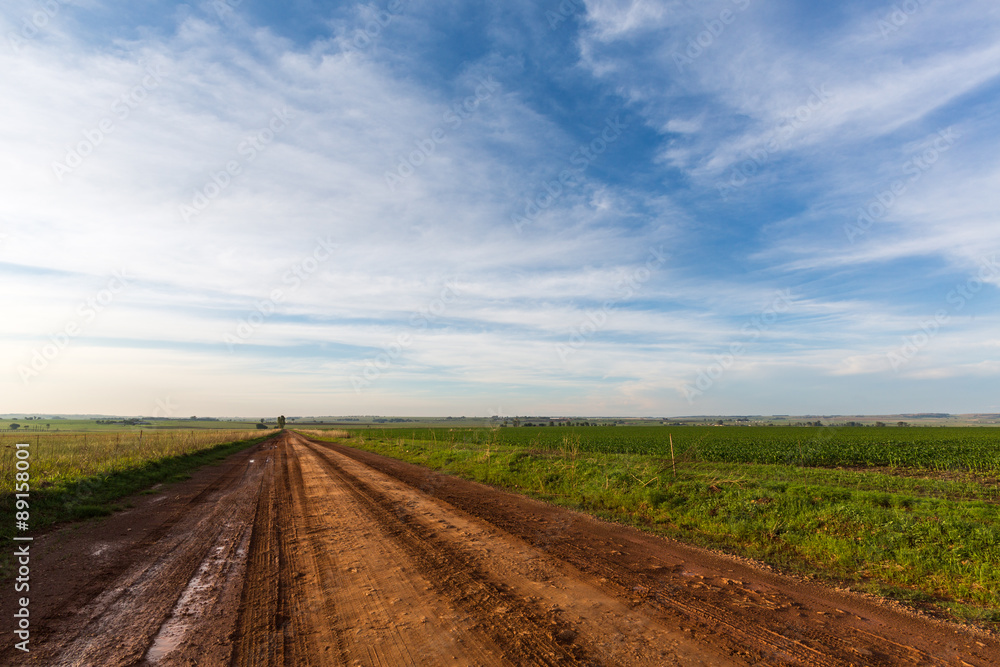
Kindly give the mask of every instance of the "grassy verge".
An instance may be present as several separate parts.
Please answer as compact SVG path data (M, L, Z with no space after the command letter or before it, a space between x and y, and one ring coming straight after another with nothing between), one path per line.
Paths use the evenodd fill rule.
M670 459L645 455L583 453L569 443L561 451L539 450L523 445L469 445L355 434L350 445L471 479L503 487L691 543L763 561L786 571L821 579L902 601L951 618L1000 630L1000 493L994 480L935 478L933 470L922 476L909 469L905 474L758 464L685 462L674 474Z
M29 506L29 533L19 533L15 528L12 449L4 452L4 459L11 459L9 467L4 460L5 480L0 492L0 541L7 546L15 534L34 534L56 523L107 515L122 508L117 501L160 483L167 483L188 478L191 471L206 465L217 463L232 454L252 446L271 436L269 435L218 443L210 441L189 441L187 447L167 446L165 440L159 448L146 448L141 455L121 455L114 461L79 457L74 467L66 457L54 466L52 460L39 462L36 473L36 458L32 457ZM0 557L0 580L11 574L11 549L5 547Z

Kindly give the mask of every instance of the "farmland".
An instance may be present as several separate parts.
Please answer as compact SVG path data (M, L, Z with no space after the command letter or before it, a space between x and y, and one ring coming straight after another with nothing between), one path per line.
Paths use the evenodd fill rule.
M256 422L249 420L183 419L148 418L118 418L114 417L98 418L50 418L36 417L25 419L14 417L6 417L0 420L0 431L7 434L28 433L63 433L102 432L107 433L158 430L242 430L256 429ZM274 428L275 424L273 419L267 424L267 428ZM10 429L11 424L17 424L17 429Z
M902 601L934 614L995 627L1000 621L1000 432L986 428L896 428L664 427L632 428L598 426L473 429L357 429L352 445L439 470L507 488L682 540L759 560L777 568Z
M88 478L115 477L114 460L134 456L129 479L157 454L172 453L164 462L229 451L224 459L185 474L174 469L145 493L129 497L125 511L35 534L30 549L30 603L30 654L26 659L9 631L0 642L0 664L399 665L716 665L999 664L1000 641L973 629L933 622L880 602L777 573L696 545L736 534L750 547L758 534L778 545L796 544L821 567L833 571L823 541L847 530L848 516L830 503L855 503L873 526L886 518L878 512L911 512L916 523L901 530L902 540L942 541L934 529L983 551L955 556L982 565L995 557L978 535L965 538L952 513L944 512L940 528L928 521L934 512L916 486L905 503L896 493L845 490L852 470L681 460L675 477L671 460L657 455L584 452L567 429L562 447L483 442L403 440L404 432L282 431L260 440L211 446L205 433L183 432L153 444L127 434L77 434L75 441L34 442L39 461L77 445L65 463L85 466ZM965 601L966 618L989 626L989 590L996 590L992 572L981 567L975 580L957 570L937 579ZM521 491L516 494L363 450L374 448ZM817 537L816 543L791 539L818 511L826 514L802 531ZM21 603L0 595L0 614L9 619ZM787 522L763 530L780 506ZM872 564L865 575L874 581L891 581ZM649 533L687 537L694 546ZM559 505L584 509L615 524Z
M909 467L936 470L965 470L986 472L1000 469L1000 430L978 427L934 428L808 427L654 427L640 428L598 426L594 427L542 427L458 429L378 429L376 437L471 445L520 446L546 450L563 450L569 443L581 452L600 454L625 454L669 456L672 436L676 457L687 460L744 463L785 464L822 467L867 466ZM376 429L358 430L359 434L375 433Z

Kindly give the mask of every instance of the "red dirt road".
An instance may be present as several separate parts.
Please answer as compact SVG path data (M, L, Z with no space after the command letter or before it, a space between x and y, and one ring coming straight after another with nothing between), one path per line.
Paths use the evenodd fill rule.
M1000 665L1000 641L900 612L865 599L768 573L734 560L511 494L368 453L285 433L157 495L141 496L135 508L111 517L38 536L33 547L31 590L31 654L12 648L12 586L5 581L0 665L370 665L389 667L410 665Z

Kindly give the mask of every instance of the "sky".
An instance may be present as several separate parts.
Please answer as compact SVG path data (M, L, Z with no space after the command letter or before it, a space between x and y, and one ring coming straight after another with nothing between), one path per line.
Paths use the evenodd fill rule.
M812 1L792 0L629 1L625 0L292 2L239 1L7 0L0 9L0 183L0 279L6 308L0 323L0 411L164 416L349 415L532 415L885 414L905 412L1000 412L1000 263L1000 6L993 0Z

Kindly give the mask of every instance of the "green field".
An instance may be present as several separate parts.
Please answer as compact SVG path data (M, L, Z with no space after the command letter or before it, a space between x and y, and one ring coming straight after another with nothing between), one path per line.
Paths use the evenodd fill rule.
M563 449L568 440L582 452L669 456L672 437L676 457L682 460L800 465L826 467L860 466L916 467L937 470L1000 471L1000 430L980 427L924 428L823 427L795 428L728 426L668 426L637 428L614 426L591 427L550 427L490 428L356 429L359 434L379 432L388 438L407 437L412 440L479 445L488 443L530 447L544 450Z
M354 429L349 444L461 476L501 486L675 538L759 560L783 570L894 598L940 615L998 628L1000 615L1000 430L985 428L894 428L666 427L629 428L619 427L566 427L382 429Z
M137 424L122 423L124 419L120 418L90 419L37 419L29 420L8 417L0 420L0 432L7 435L77 432L115 432L149 430L240 430L256 428L256 422L248 420L233 421L192 420L188 419L135 419L142 422ZM275 428L275 421L271 420L267 423L268 428ZM11 424L17 424L18 428L14 430L9 429Z

